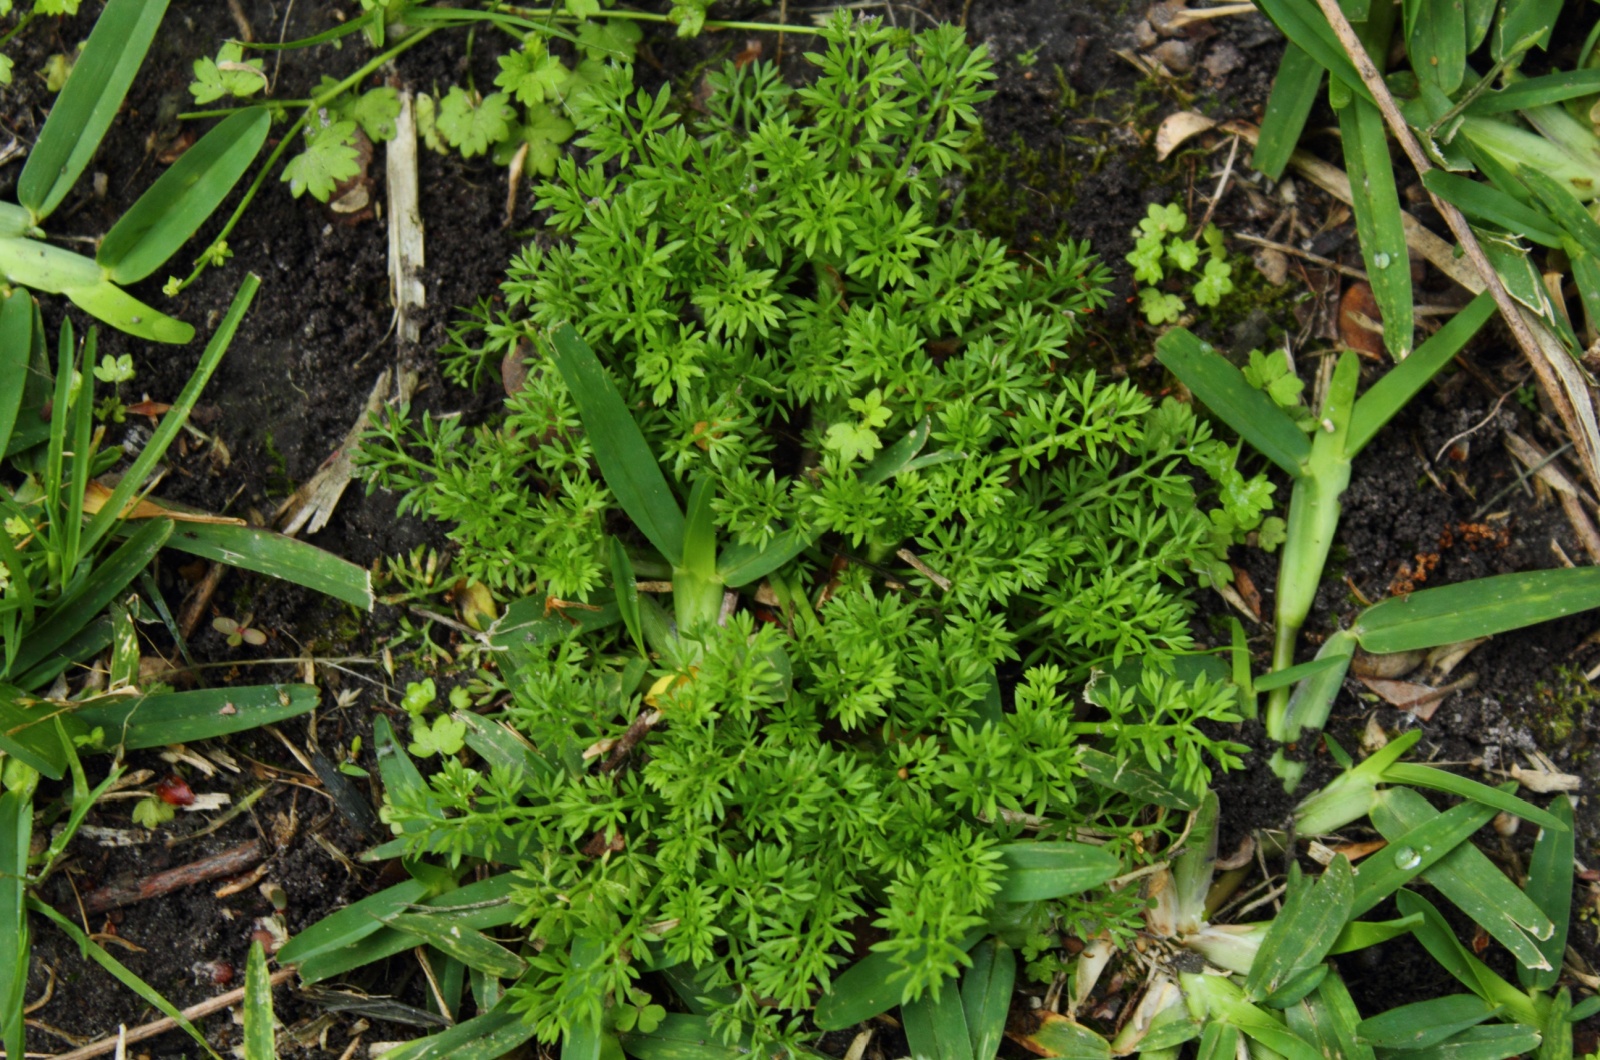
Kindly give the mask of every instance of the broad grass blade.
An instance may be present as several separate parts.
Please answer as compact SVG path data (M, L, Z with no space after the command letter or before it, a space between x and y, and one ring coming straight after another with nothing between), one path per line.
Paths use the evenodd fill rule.
M241 283L228 312L207 344L195 369L184 388L139 455L127 470L101 509L93 518L85 532L84 547L90 549L110 530L154 469L185 424L203 389L225 353L260 284L259 277L251 274Z
M77 943L80 950L145 1001L159 1010L188 1034L215 1060L222 1060L199 1031L171 1002L86 935L75 924L53 908L30 896L26 901L29 909L48 918Z
M398 914L408 906L428 896L429 887L419 880L407 880L358 901L324 918L291 939L277 954L279 965L302 965L318 957L330 954L351 945L385 928L384 918Z
M931 418L924 417L904 437L882 451L858 476L863 482L874 484L886 481L903 471L917 458L926 444L931 432Z
M1467 107L1467 114L1490 115L1515 111L1529 107L1546 105L1600 93L1600 69L1589 68L1564 71L1520 81L1497 91L1488 91L1481 94Z
M1536 1011L1528 996L1501 978L1469 952L1454 935L1448 923L1434 906L1415 892L1402 890L1396 894L1396 907L1406 916L1420 915L1423 921L1413 929L1413 934L1435 960L1469 990L1492 1005L1504 1006L1518 1019L1537 1019Z
M1021 1042L1029 1051L1041 1056L1062 1058L1066 1060L1109 1060L1111 1053L1110 1044L1098 1034L1073 1020L1059 1014L1047 1011L1043 1013L1039 1026Z
M1286 1017L1290 1030L1303 1040L1313 1044L1328 1060L1374 1060L1373 1050L1358 1039L1355 1032L1360 1016L1345 986L1336 972L1325 977L1314 994L1287 1010Z
M90 258L34 239L16 238L0 238L0 274L14 284L23 284L32 289L52 293L60 293L70 288L91 286L103 280L99 266Z
M1399 762L1384 768L1382 777L1385 782L1433 789L1456 795L1524 819L1543 828L1559 831L1570 830L1570 823L1527 802L1505 791L1435 767L1410 763Z
M1525 892L1553 923L1556 929L1549 939L1540 942L1540 948L1551 967L1547 970L1534 970L1518 965L1519 979L1525 987L1546 991L1554 990L1558 982L1566 948L1572 908L1575 843L1572 802L1565 794L1557 795L1550 805L1550 813L1566 826L1562 829L1544 828L1538 836L1530 862Z
M397 798L396 793L404 792L407 799L420 799L432 804L434 800L428 792L428 787L419 770L406 751L402 742L397 738L387 717L378 716L373 722L373 742L381 779L388 797L394 802ZM423 823L413 821L406 828L407 834L424 828Z
M1240 1044L1241 1033L1237 1027L1219 1020L1208 1024L1203 1030L1198 1047L1198 1060L1236 1060Z
M603 1026L603 1014L600 1000L596 997L591 1006L581 1010L570 1008L562 1014L569 1028L561 1043L561 1060L600 1060L605 1054L607 1032ZM582 978L588 978L590 989L597 993L595 986L605 955L606 943L590 934L580 934L573 939L570 951L571 976L576 981L570 989L576 991L584 989Z
M976 1060L994 1060L1002 1043L1016 974L1016 952L1000 938L990 938L980 943L971 953L973 964L963 976L960 991L970 1043L970 1055Z
M13 672L24 673L60 649L76 634L101 614L155 556L172 532L173 524L168 520L153 520L135 532L117 549L97 566L76 592L58 602L41 622L30 631L17 653L12 665Z
M242 1015L244 1060L278 1060L275 1045L275 1019L272 1000L272 989L264 949L259 941L252 941L247 960Z
M1592 255L1600 256L1600 224L1593 219L1580 201L1562 184L1531 165L1521 165L1517 174L1562 229L1562 234L1570 238Z
M902 1023L913 1060L973 1060L973 1052L961 994L954 981L946 981L936 994L929 992L919 999L904 1002L901 1009Z
M321 699L314 686L293 684L207 689L129 697L106 697L110 701L78 708L76 718L89 727L104 727L108 744L122 746L130 750L169 746L247 730L307 713L316 708Z
M1507 1060L1511 1057L1534 1054L1541 1044L1541 1036L1536 1026L1516 1023L1512 1024L1485 1024L1468 1029L1445 1041L1424 1049L1410 1051L1404 1054L1405 1060Z
M615 601L606 594L593 593L590 604L598 610L568 609L552 609L544 596L530 596L512 602L499 619L491 625L489 635L491 646L502 651L515 647L534 648L557 641L571 633L586 633L610 627L621 621L620 611Z
M1562 0L1503 0L1499 19L1494 28L1491 46L1491 56L1497 62L1511 59L1532 47L1544 48L1548 43L1550 34L1562 7Z
M667 561L677 568L683 564L684 515L645 438L595 354L570 325L562 325L552 335L552 357L574 400L603 475L618 503Z
M1293 477L1301 476L1311 451L1311 443L1290 417L1275 405L1265 393L1249 385L1242 373L1213 348L1183 328L1174 328L1157 341L1157 357L1202 402L1260 452Z
M751 1049L745 1044L725 1044L720 1033L705 1016L669 1013L653 1031L623 1034L619 1036L624 1052L640 1060L747 1060L751 1055Z
M1438 1043L1465 1029L1485 1022L1502 1010L1473 994L1457 994L1400 1006L1360 1022L1357 1026L1357 1033L1363 1041L1376 1048L1409 1050L1425 1048Z
M1299 682L1290 697L1286 713L1286 730L1292 732L1321 730L1326 722L1333 702L1340 689L1354 652L1355 639L1348 631L1340 630L1329 636L1319 649L1315 661L1332 660L1332 664L1323 669L1316 670Z
M1374 922L1353 921L1347 924L1329 952L1330 956L1342 955L1371 947L1411 932L1421 921L1421 916L1410 916L1388 921Z
M81 175L117 113L165 13L168 0L109 0L100 14L27 159L17 185L17 201L29 210L37 224L57 207Z
M1379 654L1440 646L1517 629L1600 606L1600 567L1579 567L1499 575L1389 598L1363 612L1353 630L1363 649Z
M346 918L333 936L321 937L324 925L345 914L343 909L308 929L284 948L296 960L285 962L280 952L280 963L298 963L301 982L312 983L342 976L358 968L414 948L417 937L381 924L382 920L419 903L414 899L384 902L381 908L361 911L360 920ZM514 921L519 908L507 901L512 881L512 874L506 873L419 901L432 914L466 930L478 931L506 926ZM357 938L349 938L348 928L363 921L378 922L380 928ZM303 946L310 956L298 957L302 949L289 949L312 935ZM419 880L398 886L410 890Z
M731 543L722 550L717 565L717 574L728 588L738 588L759 580L783 566L814 543L819 534L797 528L790 528L780 532L767 544L760 546Z
M100 244L96 258L115 284L128 284L143 279L170 258L187 241L221 203L256 157L270 127L270 115L266 107L251 107L231 115L185 151L121 217Z
M1547 214L1490 185L1439 169L1433 169L1421 177L1424 185L1435 194L1456 206L1466 215L1476 221L1488 223L1518 234L1547 247L1560 247L1561 236L1559 228Z
M834 979L828 992L819 999L813 1013L814 1022L820 1030L843 1030L887 1011L901 1002L904 980L903 968L891 955L873 951ZM984 932L972 931L959 944L963 951L970 951L984 936Z
M54 711L49 705L35 702L20 689L13 686L0 684L0 750L53 780L59 780L65 775L68 765L68 755L53 727L48 723Z
M1291 876L1290 888L1281 912L1274 919L1245 980L1246 997L1253 1001L1266 1000L1323 960L1351 915L1354 891L1354 879L1349 861L1341 855L1335 858L1315 884Z
M609 541L609 556L617 607L628 633L641 654L648 656L648 648L642 631L637 584L633 566L625 547L619 539L612 537Z
M1121 859L1102 848L1071 842L1041 841L1004 844L995 849L1007 871L999 890L993 897L994 902L1021 902L1045 900L1083 892L1099 885L1116 876L1121 869Z
M1285 48L1270 92L1251 166L1274 181L1280 178L1300 137L1319 92L1324 68L1297 45L1289 42Z
M194 338L194 328L145 304L108 280L102 279L92 284L66 287L60 292L86 313L126 333L154 342L179 345L186 344Z
M1462 83L1467 55L1467 29L1464 9L1461 0L1404 0L1403 12L1408 55L1418 76L1430 80L1446 94L1454 94Z
M131 598L125 603L113 603L111 610L113 636L108 685L114 690L136 686L139 677L140 651L133 613L137 608L137 596Z
M24 387L32 346L33 309L31 296L27 290L15 287L0 309L0 379L6 382L0 389L0 455L6 452L23 398Z
M1552 937L1555 928L1548 917L1473 845L1463 843L1422 874L1424 878L1521 961L1535 969L1548 964L1536 942ZM1370 818L1381 834L1392 841L1439 815L1437 811L1421 796L1407 788L1386 788L1371 810Z
M1316 62L1361 98L1368 98L1363 82L1331 27L1314 2L1306 0L1259 0L1259 7L1291 43L1302 49Z
M1477 297L1403 361L1393 367L1357 400L1353 410L1345 450L1352 459L1367 445L1383 426L1409 402L1460 350L1497 311L1493 298L1487 292ZM1442 173L1436 169L1428 175Z
M463 926L458 920L433 914L403 913L388 919L389 926L422 940L469 968L505 979L517 978L527 970L527 963L521 957L495 942L481 932Z
M1400 206L1383 117L1375 105L1357 97L1339 112L1346 164L1352 195L1352 206L1371 288L1383 318L1385 346L1397 361L1405 359L1412 350L1414 326L1409 258Z
M1271 672L1253 680L1252 685L1255 692L1265 692L1290 685L1302 680L1306 680L1328 671L1336 669L1342 670L1348 666L1348 660L1339 656L1329 656L1316 659L1280 670Z
M713 507L714 487L710 475L705 475L697 479L691 488L684 525L682 569L703 581L715 580L717 571L716 548L716 531Z
M383 1060L494 1060L512 1051L533 1037L536 1028L514 1011L508 995L489 1012L459 1024L447 1030L383 1053Z
M1242 990L1228 979L1200 974L1186 973L1179 978L1192 998L1198 998L1211 1018L1236 1026L1254 1041L1290 1060L1326 1060L1311 1045L1289 1030L1282 1019L1250 1003L1244 996Z
M555 768L525 739L505 725L469 711L457 711L451 716L466 725L466 744L490 765L529 775L549 775Z
M308 543L260 528L223 524L182 522L167 543L170 547L217 562L263 574L321 592L366 611L372 610L374 600L370 571Z
M1465 802L1448 810L1393 839L1386 850L1373 855L1364 862L1357 880L1351 916L1356 917L1368 911L1432 866L1473 835L1494 816L1494 809L1474 802Z
M29 933L25 905L26 885L32 828L32 785L20 785L0 795L0 1043L4 1044L7 1056L24 1057L24 999L30 956Z
M1080 747L1078 761L1088 778L1095 784L1133 796L1145 803L1180 810L1191 811L1201 806L1202 794L1182 789L1172 778L1153 771L1140 763L1119 761L1116 756L1089 747Z

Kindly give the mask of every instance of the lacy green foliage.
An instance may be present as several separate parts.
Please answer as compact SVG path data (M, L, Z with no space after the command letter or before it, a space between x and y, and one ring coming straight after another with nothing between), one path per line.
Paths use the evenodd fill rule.
M391 792L385 816L413 851L521 863L523 920L543 945L516 994L543 1039L621 1018L646 969L687 962L726 1034L794 1041L801 1013L840 970L865 923L878 927L906 998L937 988L967 964L962 937L1002 921L1037 939L1062 921L1125 925L1137 914L1124 895L997 910L999 846L1037 816L1047 837L1093 827L1132 862L1142 857L1133 828L1162 831L1139 800L1087 784L1080 752L1091 745L1192 789L1242 749L1207 737L1196 723L1236 721L1232 691L1170 675L1174 657L1191 648L1184 581L1226 577L1223 548L1266 502L1266 488L1233 472L1234 453L1177 401L1155 404L1130 382L1107 381L1073 361L1080 316L1103 303L1106 272L1080 243L1035 262L947 219L941 198L963 164L990 63L948 25L914 36L840 15L828 26L814 84L794 92L763 62L714 74L704 116L691 123L670 111L668 93L633 96L625 69L590 88L576 116L593 162L563 161L539 194L553 236L528 246L510 269L503 311L482 303L452 335L446 371L466 383L521 357L528 373L496 422L469 428L456 419L390 414L363 443L360 459L371 482L404 491L403 508L451 524L457 574L512 592L607 602L613 572L609 533L627 533L559 372L544 357L547 329L570 320L613 371L625 402L671 479L710 484L715 525L731 543L759 548L797 531L818 542L768 578L782 613L760 619L744 607L692 638L670 634L660 606L640 598L650 661L625 633L571 631L501 656L510 722L542 754L547 770L473 766L447 753L427 786ZM1002 696L995 668L1018 658L1029 664L1016 688ZM625 537L639 572L663 565L636 534ZM1217 521L1205 512L1196 483L1224 482ZM1077 701L1095 670L1118 664L1133 678L1096 677L1092 706ZM881 467L915 433L928 451ZM913 549L924 569L901 568L900 548Z

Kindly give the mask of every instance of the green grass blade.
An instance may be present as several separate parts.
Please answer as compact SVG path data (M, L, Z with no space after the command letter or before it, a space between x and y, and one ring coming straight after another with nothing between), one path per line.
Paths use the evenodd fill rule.
M343 909L310 927L284 948L295 959L284 963L297 963L301 982L312 983L343 976L358 968L414 948L416 937L384 925L358 937L350 937L350 927L382 920L417 904L467 931L502 927L514 921L519 908L508 901L513 875L506 873L416 902L405 897L419 881L398 885L406 889L397 900L385 900L381 905L362 910L359 916L332 923L336 917L345 917Z
M716 544L716 529L713 508L714 487L711 476L705 475L697 479L691 488L686 518L684 524L682 569L701 581L713 581L717 579Z
M1559 226L1544 212L1533 208L1493 186L1439 169L1432 169L1422 177L1424 185L1435 194L1454 205L1470 218L1514 232L1546 247L1559 247L1561 238Z
M0 1040L9 1056L24 1056L24 1000L30 954L29 935L25 904L27 872L32 830L32 784L6 791L0 798Z
M1548 43L1551 31L1562 8L1562 0L1503 0L1499 19L1494 28L1491 46L1491 56L1497 62L1513 58L1532 47L1544 48Z
M53 705L35 700L16 687L0 684L0 750L54 780L62 779L68 769L69 758L51 722L58 711Z
M1600 69L1590 68L1564 71L1521 81L1500 90L1481 93L1467 108L1467 113L1478 115L1490 115L1515 111L1529 107L1546 105L1600 93Z
M1580 567L1499 575L1389 598L1363 612L1353 630L1363 649L1379 654L1440 646L1517 629L1600 606L1600 567Z
M315 686L292 684L207 689L129 697L105 697L110 701L82 707L75 712L78 720L91 727L104 727L108 745L120 745L130 750L174 745L242 731L309 713L321 700Z
M50 919L78 944L81 952L94 961L145 1001L162 1012L188 1034L215 1060L222 1060L198 1029L176 1007L157 991L86 935L73 923L53 908L30 896L26 901L29 909Z
M534 648L552 643L574 632L581 634L607 628L621 621L620 609L608 593L591 593L591 604L600 610L594 611L571 609L557 611L547 607L546 599L543 595L526 597L508 605L503 615L491 625L489 635L491 646L502 652L514 647Z
M1578 288L1586 315L1591 322L1600 322L1600 260L1570 240L1563 240L1563 248L1567 253L1575 283Z
M668 1013L652 1032L625 1033L619 1036L623 1050L638 1060L746 1060L752 1052L745 1044L724 1044L720 1032L702 1015Z
M1263 675L1251 682L1255 692L1265 692L1284 687L1335 669L1342 669L1348 666L1348 661L1339 655L1313 659L1313 660Z
M10 456L37 445L49 437L49 424L43 415L54 387L41 312L38 305L30 298L32 303L31 351L28 357L28 368L22 388L21 407L10 437L4 447L4 456Z
M405 750L404 744L397 738L388 719L380 716L373 722L373 743L380 774L387 797L393 800L396 792L405 792L408 799L420 799L432 805L434 801L428 791L428 786L417 767ZM422 822L412 821L406 828L407 834L422 830L425 826Z
M168 0L109 0L100 14L27 159L17 185L17 201L31 212L36 223L54 211L81 175L117 113L165 13Z
M684 515L644 437L598 358L569 325L563 325L551 336L552 358L572 395L605 481L620 505L647 538L674 567L682 566L684 546Z
M1191 999L1197 999L1213 1019L1236 1026L1254 1041L1290 1060L1325 1060L1314 1048L1287 1028L1285 1021L1249 1002L1244 996L1242 990L1229 979L1195 973L1182 973L1180 979Z
M137 608L138 597L132 596L124 603L113 603L111 611L113 639L108 686L113 690L136 686L139 677L140 647L133 616Z
M1543 828L1559 831L1568 830L1571 824L1507 792L1432 766L1401 762L1383 769L1382 778L1385 782L1433 789L1471 800L1498 811L1522 818Z
M0 379L6 382L0 389L0 454L6 453L22 402L24 389L22 382L26 377L32 346L33 313L31 296L26 289L15 288L0 308Z
M1535 1026L1517 1023L1513 1024L1485 1024L1468 1029L1445 1041L1430 1047L1405 1053L1404 1060L1508 1060L1512 1057L1534 1053L1541 1043L1541 1035Z
M1554 926L1543 912L1473 845L1463 843L1422 874L1423 878L1504 946L1521 962L1535 968L1547 964L1536 942L1552 937ZM1381 794L1369 816L1382 835L1393 841L1439 814L1421 795L1404 788L1391 788Z
M589 1011L568 1011L562 1014L569 1028L561 1043L561 1060L600 1060L604 1056L607 1034L603 1024L602 1003L597 997ZM589 934L579 934L572 940L569 959L574 986L581 989L584 984L597 994L597 981L605 959L606 945L604 941Z
M1201 805L1203 794L1182 789L1173 778L1153 771L1140 762L1125 762L1108 753L1079 745L1078 763L1094 784L1130 795L1144 803L1191 812Z
M904 972L901 964L885 953L872 952L834 978L828 991L819 998L813 1013L814 1022L820 1030L843 1030L887 1011L902 1001ZM987 933L973 930L958 943L963 952L970 951ZM909 963L916 963L914 954Z
M1275 181L1281 177L1297 144L1319 92L1324 68L1296 44L1290 43L1285 47L1270 93L1251 164L1253 168Z
M1494 809L1474 802L1465 802L1446 811L1393 839L1386 850L1373 855L1364 862L1357 880L1351 916L1360 916L1431 867L1474 834L1495 815Z
M465 739L468 746L492 767L498 767L529 775L549 775L554 768L531 744L513 730L502 724L467 711L457 711L451 716L467 726Z
M481 932L462 926L458 921L436 915L417 913L402 913L389 918L386 923L397 930L420 939L469 968L502 978L517 978L527 970L527 963L521 957L495 942Z
M1329 636L1320 648L1314 661L1333 660L1332 665L1315 671L1299 682L1290 696L1285 715L1285 731L1296 733L1306 730L1314 731L1321 730L1326 723L1332 704L1340 689L1354 652L1355 639L1348 631L1340 630Z
M1034 841L999 845L996 850L1007 871L993 902L1021 902L1045 900L1083 892L1110 880L1121 871L1121 859L1103 848L1072 842Z
M1358 1039L1355 1030L1360 1018L1353 1001L1338 974L1333 972L1325 978L1314 993L1288 1009L1285 1014L1289 1029L1300 1038L1314 1045L1322 1055L1330 1060L1374 1060L1373 1050Z
M625 547L619 539L612 537L609 541L609 558L617 607L625 627L640 653L647 656L648 648L643 635L640 613L639 596L634 568Z
M156 555L172 531L172 522L158 518L139 528L117 549L97 566L73 594L60 600L28 635L18 652L12 667L14 672L26 672L60 649L75 635L101 614L106 608Z
M1329 953L1331 957L1372 947L1411 932L1421 921L1421 916L1409 916L1381 922L1352 921L1345 926Z
M879 453L869 465L860 472L859 479L869 484L877 484L888 480L908 468L925 446L931 432L931 418L924 417L902 438Z
M931 992L916 1000L903 1003L901 1011L902 1023L913 1060L974 1060L962 998L954 981L946 981L936 995Z
M1558 982L1566 949L1572 908L1575 844L1572 801L1565 794L1555 796L1549 812L1566 826L1562 829L1544 828L1538 836L1530 862L1525 892L1548 917L1556 928L1550 938L1540 942L1540 948L1552 968L1537 971L1518 966L1519 978L1525 987L1546 991L1554 990Z
M192 341L195 333L192 326L160 312L142 302L108 280L102 279L92 284L64 287L61 292L78 307L95 318L124 332L153 342L181 345Z
M72 288L90 287L104 280L99 267L91 258L33 239L15 238L0 238L0 274L10 282L48 293L61 293Z
M229 310L204 350L197 366L184 388L139 455L125 473L101 509L94 517L85 533L85 548L93 548L119 519L120 514L134 497L181 430L205 386L227 349L260 284L259 278L253 274L246 277L235 296Z
M318 957L332 953L357 943L368 936L386 928L382 918L397 914L409 905L419 902L430 894L428 886L419 880L407 880L358 901L329 915L295 936L279 951L277 958L280 965L302 965Z
M1345 447L1346 453L1353 459L1391 418L1413 398L1431 378L1441 370L1497 311L1492 297L1485 293L1477 297L1403 361L1393 367L1355 403Z
M1174 328L1157 341L1157 358L1208 408L1237 432L1257 450L1293 477L1303 474L1305 461L1310 458L1311 446L1304 432L1263 392L1249 385L1241 372L1213 348L1183 328Z
M780 532L767 544L760 546L731 543L723 549L717 563L717 573L724 584L731 588L738 588L759 580L786 564L815 542L819 534L797 528L790 528Z
M1236 1060L1240 1043L1241 1032L1234 1025L1220 1021L1214 1021L1206 1025L1201 1035L1196 1060Z
M181 522L167 543L169 547L221 563L263 574L320 592L366 611L372 610L374 600L370 571L308 543L260 528L222 524Z
M62 500L64 511L61 535L59 539L61 568L67 575L69 587L77 573L83 526L83 506L93 460L92 432L94 407L92 378L89 369L95 364L98 328L90 327L82 359L82 383L70 410L70 457L65 460L67 494Z
M489 1012L466 1021L437 1034L423 1038L382 1054L384 1060L494 1060L512 1051L533 1037L535 1028L512 1009L511 1000L508 995Z
M83 662L109 647L112 639L112 628L109 616L103 615L79 630L55 653L43 662L15 678L15 684L34 693L46 687L71 666Z
M1281 912L1274 919L1251 966L1245 985L1247 999L1257 1002L1268 999L1289 985L1294 979L1317 966L1328 953L1351 914L1354 891L1354 880L1349 860L1340 856L1335 858L1315 884L1291 876L1291 884Z
M266 107L251 107L231 115L194 144L125 212L100 243L96 258L115 284L128 284L143 279L170 258L223 201L257 155L270 127L270 115Z
M1357 1026L1357 1034L1368 1044L1377 1048L1405 1050L1419 1049L1434 1045L1461 1031L1484 1022L1499 1012L1499 1008L1472 994L1457 994L1400 1006L1362 1021Z
M1467 28L1464 8L1461 0L1405 0L1403 7L1408 56L1417 75L1431 81L1446 94L1453 94L1460 88L1465 70L1467 51Z
M272 999L272 989L264 949L259 941L252 941L247 960L242 1012L244 1060L276 1060L275 1035L275 1021Z
M1397 361L1405 359L1411 353L1414 327L1410 266L1404 226L1383 117L1375 105L1363 99L1354 99L1338 113L1344 142L1344 154L1352 195L1351 203L1371 288L1383 318L1385 346Z
M991 938L980 943L971 953L973 963L962 979L960 992L970 1043L970 1055L976 1060L994 1060L1002 1044L1016 973L1016 952L1001 939Z
M1368 98L1365 86L1337 37L1315 3L1307 0L1259 0L1259 7L1291 43L1302 49L1319 65L1326 69L1361 98Z
M1600 256L1600 223L1593 219L1580 201L1562 184L1530 164L1518 168L1518 176L1561 227L1562 234L1572 239L1592 255Z

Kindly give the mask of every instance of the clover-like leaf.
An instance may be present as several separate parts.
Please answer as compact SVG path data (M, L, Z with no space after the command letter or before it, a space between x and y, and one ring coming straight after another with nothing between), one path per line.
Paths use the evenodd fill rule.
M244 60L242 47L239 43L230 41L222 45L216 57L196 60L193 65L195 80L188 87L197 104L204 104L226 96L241 98L253 95L267 88L268 80L263 69L263 60Z
M308 191L317 201L326 202L334 188L360 171L359 157L353 142L357 125L352 121L335 121L312 131L306 149L286 163L281 179L289 183L292 195L297 198Z
M1141 310L1150 324L1155 325L1168 322L1176 321L1183 311L1183 303L1181 298L1174 294L1162 292L1154 288L1145 287L1140 290Z
M507 138L510 134L514 112L505 93L496 91L475 103L471 95L459 86L454 86L441 102L436 120L437 128L449 144L467 157L485 153L491 145Z

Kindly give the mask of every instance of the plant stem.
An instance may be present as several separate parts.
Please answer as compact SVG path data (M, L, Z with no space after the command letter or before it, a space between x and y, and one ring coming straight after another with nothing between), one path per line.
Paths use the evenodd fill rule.
M703 27L708 30L725 30L754 32L800 33L817 34L823 31L818 27L773 23L734 21L706 20ZM496 10L528 18L543 18L567 22L581 22L585 19L551 8L524 8L509 4L494 5ZM672 22L671 16L656 13L622 10L602 10L590 18L604 18L661 23Z
M301 115L282 136L267 161L261 168L222 230L201 255L193 272L177 289L182 290L195 282L211 262L214 250L223 243L237 224L268 176L275 168L287 147L319 108L357 83L385 64L431 35L433 27L418 29L398 44L377 56L340 82L312 98Z
M23 30L35 19L37 11L30 9L28 13L21 18L17 25L2 35L0 35L0 46L3 46Z
M316 101L312 99L292 99L288 100L265 100L261 103L244 106L181 113L176 116L180 120L191 120L215 117L225 117L253 107L265 105L271 108L281 107L285 109L293 107L305 107L313 105Z

